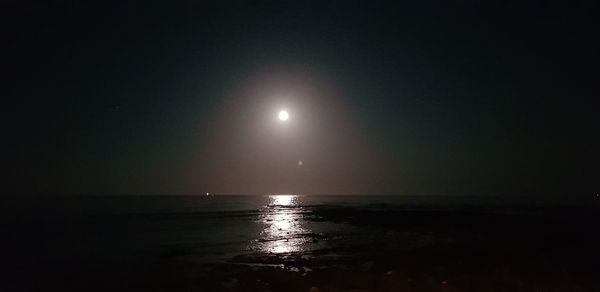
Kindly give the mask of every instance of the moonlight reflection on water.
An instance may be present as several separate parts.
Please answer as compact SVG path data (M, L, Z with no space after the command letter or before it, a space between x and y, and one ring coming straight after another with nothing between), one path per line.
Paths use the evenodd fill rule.
M268 197L270 197L270 205L273 206L295 206L298 204L297 200L297 196L293 195L273 195Z
M307 229L304 217L305 210L299 204L297 195L273 195L269 197L269 204L260 214L260 220L264 227L260 235L260 239L254 249L267 253L277 253L275 254L298 252L304 251L309 240L307 236L311 231Z

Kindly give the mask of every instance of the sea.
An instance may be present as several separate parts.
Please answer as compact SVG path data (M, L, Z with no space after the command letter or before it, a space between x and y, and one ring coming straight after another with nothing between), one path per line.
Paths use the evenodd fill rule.
M581 202L563 200L554 197L524 196L402 196L376 195L283 195L210 195L188 196L76 196L51 197L6 198L3 210L5 229L4 243L20 247L16 250L28 252L17 257L51 261L86 257L92 260L120 259L153 253L157 254L187 250L187 256L198 261L222 261L230 259L239 254L256 252L277 253L301 252L324 247L321 242L312 240L315 235L348 232L356 232L355 227L339 222L311 220L313 208L326 206L339 207L423 209L427 210L454 209L485 209L495 212L526 212L533 206L576 206Z
M209 265L223 263L270 264L269 258L291 258L308 260L312 257L338 256L343 249L335 247L341 243L348 247L369 246L387 236L389 245L394 251L405 246L415 249L435 241L432 232L412 232L408 238L405 233L393 235L385 221L399 221L405 218L395 215L384 215L393 212L470 212L512 215L534 214L559 210L599 207L600 198L592 197L588 200L566 200L562 197L520 196L400 196L378 195L309 195L274 194L268 195L128 196L67 196L45 197L5 197L0 209L2 221L2 257L5 265L26 283L29 274L43 274L52 269L70 271L76 268L101 271L112 269L136 270L145 267L152 267L173 259L201 265ZM407 229L401 222L390 222L397 225L396 230ZM323 214L334 214L337 219L325 218ZM303 267L291 265L283 268L298 269ZM481 222L477 228L484 229L487 223ZM375 249L385 247L385 242L380 242ZM345 210L342 217L337 215L338 210Z

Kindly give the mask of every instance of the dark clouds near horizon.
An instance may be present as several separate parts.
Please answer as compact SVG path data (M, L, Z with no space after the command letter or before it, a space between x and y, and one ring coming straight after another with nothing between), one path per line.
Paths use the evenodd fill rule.
M51 194L164 194L296 192L307 193L483 194L593 194L600 191L598 96L600 49L597 2L512 1L494 4L477 1L409 1L402 4L376 1L238 1L216 4L199 1L120 1L44 3L15 1L2 4L9 16L3 19L9 85L1 94L9 97L4 123L8 146L4 193ZM288 107L292 117L284 127L272 118L281 107Z

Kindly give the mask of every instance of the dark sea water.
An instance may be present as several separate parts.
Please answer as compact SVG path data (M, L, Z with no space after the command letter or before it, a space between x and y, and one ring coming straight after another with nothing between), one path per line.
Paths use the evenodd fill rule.
M517 196L509 197L382 196L376 195L352 196L267 195L263 196L245 195L229 196L158 196L6 198L2 207L3 229L2 246L4 263L14 281L14 287L23 287L27 290L38 290L40 281L51 282L61 277L45 277L54 271L62 275L74 274L84 280L89 274L130 275L118 282L127 284L131 277L146 277L146 272L163 274L162 269L175 265L180 270L182 263L193 266L192 270L211 266L211 272L221 276L218 265L238 266L273 267L306 277L320 269L356 269L370 273L378 269L382 272L397 265L397 260L387 260L388 255L414 254L418 251L434 252L440 246L456 248L462 241L470 248L497 248L500 242L530 242L535 245L553 239L556 245L548 252L563 257L575 246L565 236L580 240L598 224L596 213L598 203L595 199L566 201L558 198ZM512 254L532 247L525 245L508 251ZM537 232L539 236L523 239L518 238ZM590 235L590 243L597 239ZM593 265L585 271L596 269Z

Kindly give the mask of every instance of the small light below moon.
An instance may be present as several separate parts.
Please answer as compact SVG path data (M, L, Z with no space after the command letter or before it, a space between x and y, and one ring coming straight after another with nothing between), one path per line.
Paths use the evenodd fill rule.
M303 166L303 161L301 160L299 160L297 164L299 165L297 166Z
M287 121L289 117L289 115L287 111L283 110L279 112L278 116L279 120L283 121Z

